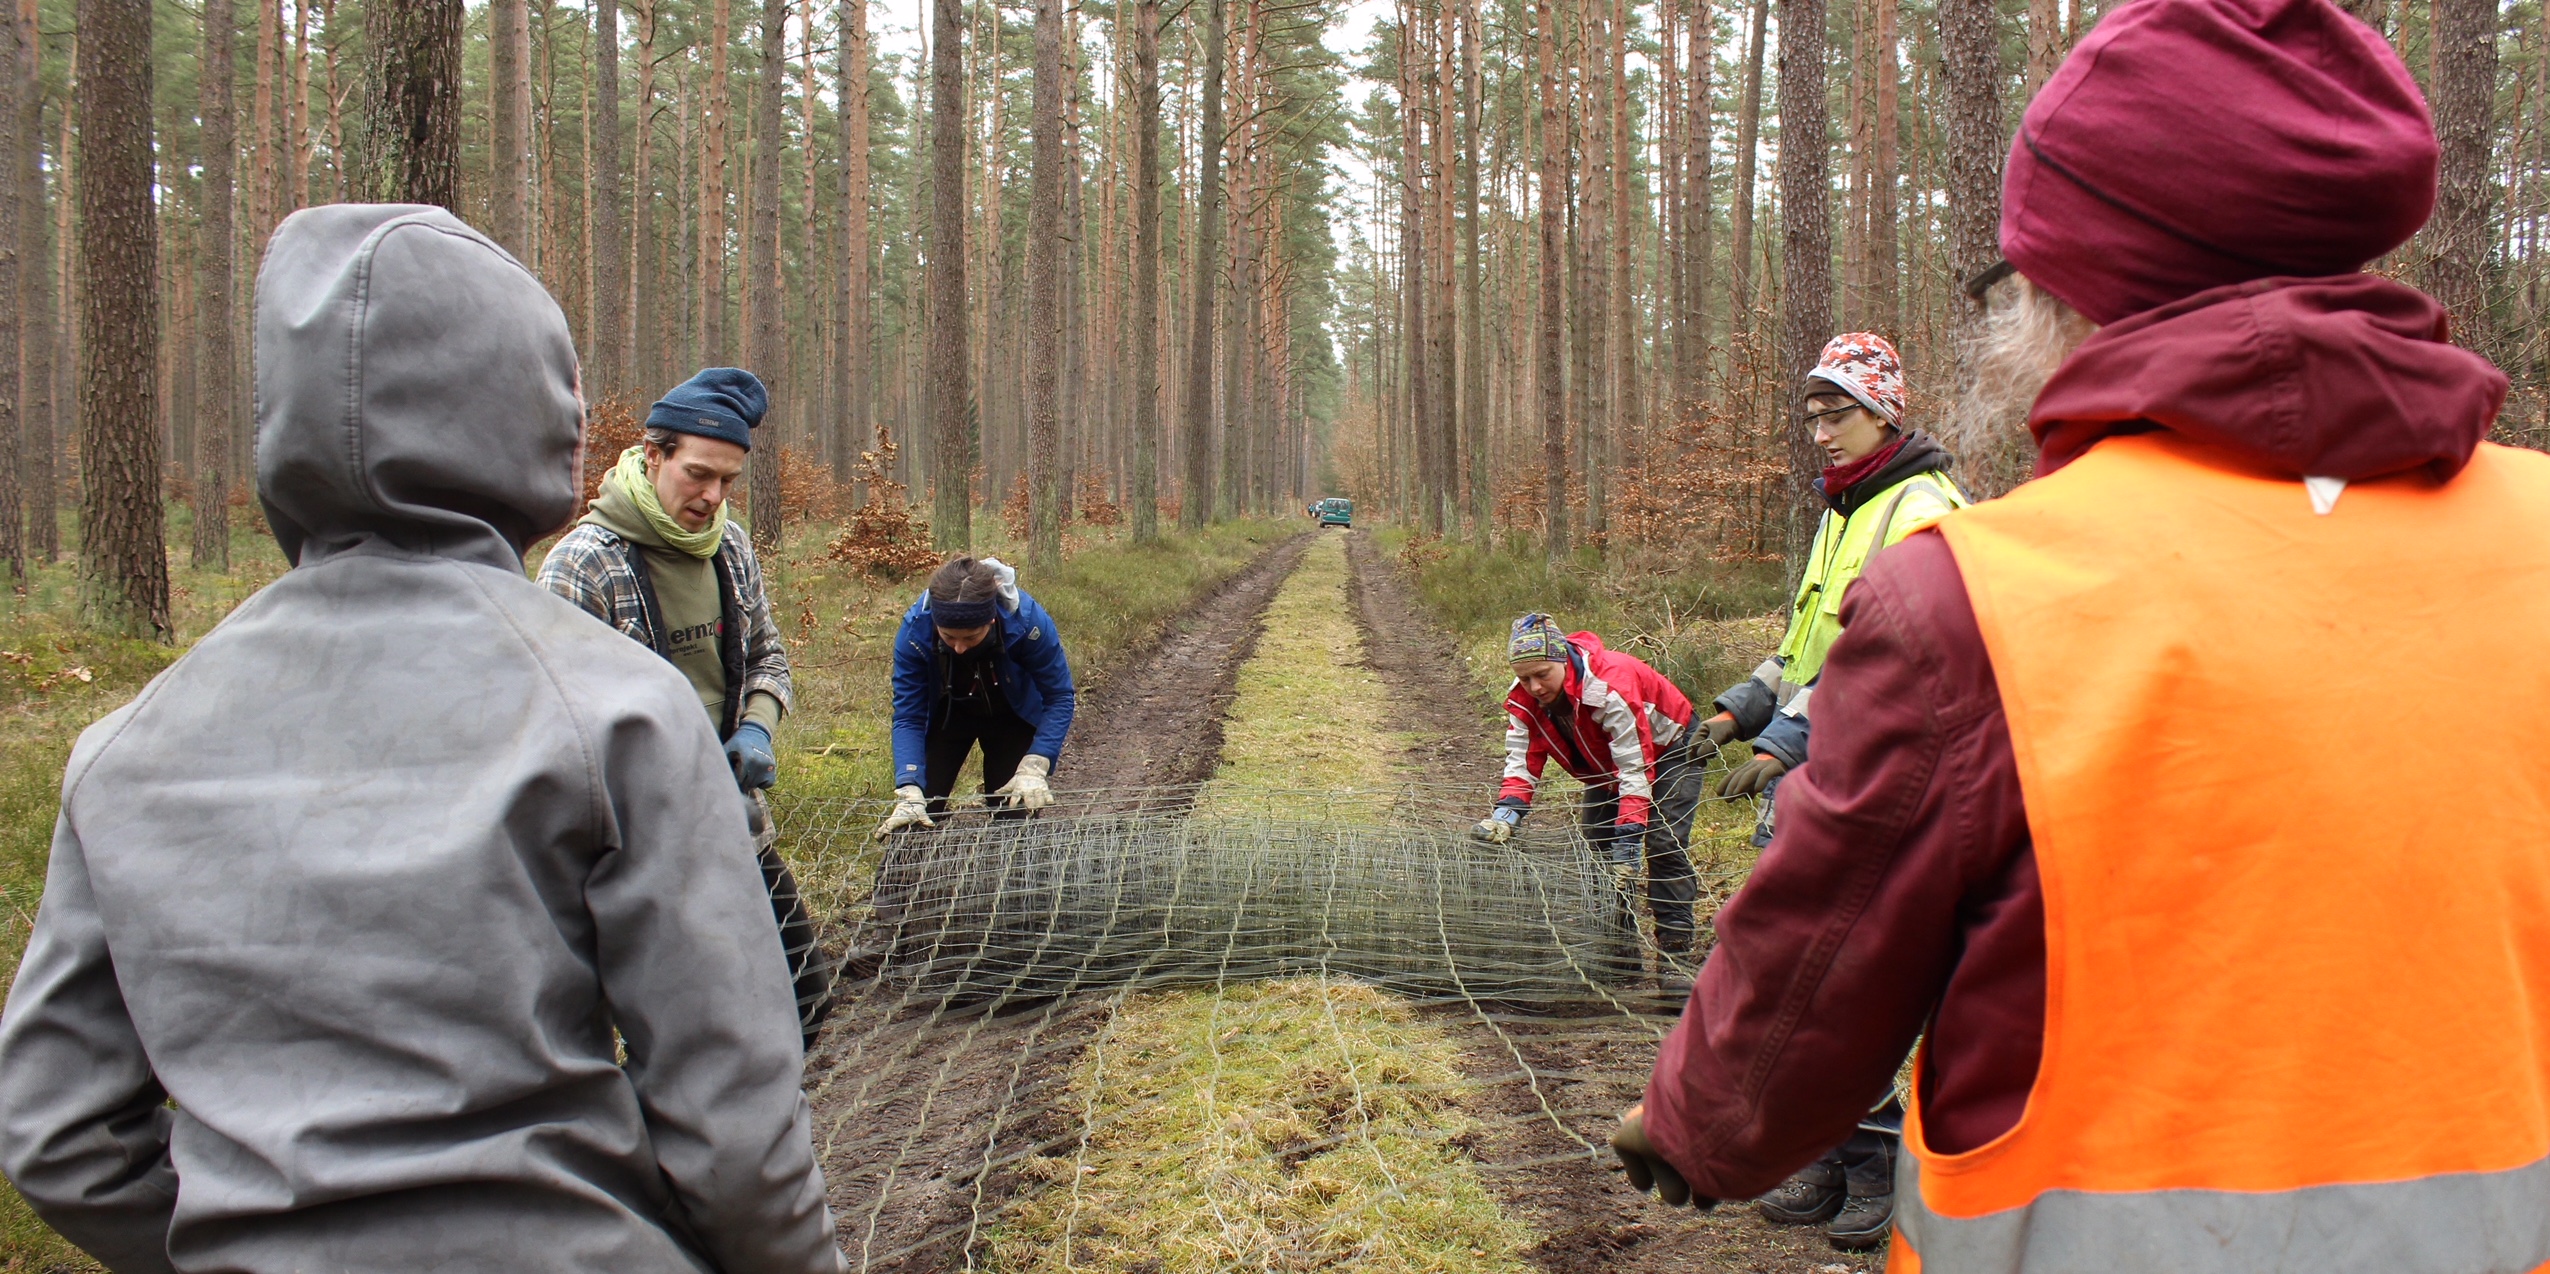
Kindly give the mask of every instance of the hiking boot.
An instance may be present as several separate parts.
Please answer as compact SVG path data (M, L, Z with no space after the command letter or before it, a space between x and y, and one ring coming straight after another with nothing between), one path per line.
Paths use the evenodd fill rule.
M1835 1249L1854 1252L1873 1250L1888 1242L1892 1213L1892 1190L1882 1193L1864 1194L1852 1189L1825 1229L1828 1241Z
M1828 1221L1843 1208L1846 1193L1843 1172L1839 1164L1826 1160L1819 1160L1793 1176L1758 1201L1758 1211L1766 1219L1779 1224L1808 1225Z
M1693 951L1694 941L1693 931L1688 928L1673 928L1659 925L1656 930L1656 946L1660 952L1670 955L1684 955Z

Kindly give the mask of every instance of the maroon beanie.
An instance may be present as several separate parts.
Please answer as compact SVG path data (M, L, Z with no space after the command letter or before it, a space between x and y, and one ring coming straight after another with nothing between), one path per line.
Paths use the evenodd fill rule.
M2325 0L2136 0L2107 14L2027 108L2005 170L2000 238L2003 254L2020 272L2101 325L2211 288L2271 276L2322 276L2352 272L2407 240L2428 217L2435 199L2438 149L2426 103L2387 40Z

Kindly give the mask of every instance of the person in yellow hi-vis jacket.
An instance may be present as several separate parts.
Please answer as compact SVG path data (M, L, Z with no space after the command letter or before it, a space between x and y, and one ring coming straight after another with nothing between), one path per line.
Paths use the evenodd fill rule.
M1947 471L1954 460L1933 438L1905 424L1906 399L1901 358L1884 336L1862 332L1833 337L1802 385L1807 417L1831 462L1816 483L1828 506L1819 522L1782 643L1747 679L1716 697L1717 714L1702 723L1713 748L1738 738L1752 741L1756 755L1723 780L1722 794L1761 797L1753 844L1765 847L1772 833L1775 790L1781 776L1803 763L1807 756L1811 691L1830 647L1841 632L1842 599L1872 554L1969 503Z

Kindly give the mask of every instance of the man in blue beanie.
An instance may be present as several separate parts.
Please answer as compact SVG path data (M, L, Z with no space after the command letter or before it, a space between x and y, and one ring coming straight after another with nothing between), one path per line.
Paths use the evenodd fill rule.
M727 515L726 502L740 478L769 397L761 381L750 371L721 367L702 370L652 405L641 444L628 448L606 476L590 511L551 548L538 574L539 583L658 653L686 675L716 725L738 785L750 797L760 836L762 865L796 979L802 1023L809 1044L830 1004L832 969L815 946L814 925L776 848L760 792L776 783L774 728L791 704L790 665L744 525Z

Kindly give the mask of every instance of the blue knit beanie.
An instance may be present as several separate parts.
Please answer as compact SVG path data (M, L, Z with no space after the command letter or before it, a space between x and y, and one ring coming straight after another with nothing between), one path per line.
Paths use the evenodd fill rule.
M767 409L768 395L763 383L751 372L737 368L717 367L704 369L657 401L648 414L645 425L732 442L748 451L751 447L751 430L759 424Z

